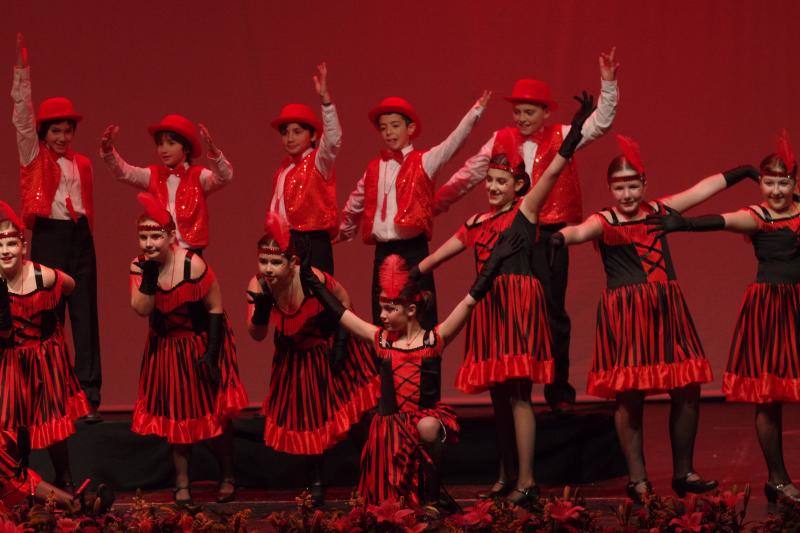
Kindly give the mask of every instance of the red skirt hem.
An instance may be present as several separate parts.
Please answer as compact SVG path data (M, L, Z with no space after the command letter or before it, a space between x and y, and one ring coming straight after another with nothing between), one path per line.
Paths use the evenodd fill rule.
M553 360L537 361L528 355L505 355L500 357L473 363L462 364L455 379L455 386L459 391L469 394L476 394L484 392L494 385L513 379L528 379L535 383L553 383L555 370Z
M90 412L88 401L84 393L81 392L67 399L67 412L64 416L46 421L40 424L31 425L29 429L31 441L31 448L38 449L46 448L56 443L64 440L75 433L74 421L86 415Z
M200 418L181 420L170 419L166 417L153 415L143 410L140 406L138 400L135 407L131 431L141 435L155 435L165 438L171 444L190 444L222 435L225 417L215 414L209 414Z
M243 385L237 379L234 385L225 388L224 392L219 396L220 406L220 413L223 418L232 419L238 416L239 412L249 406L249 401L247 393Z
M265 417L264 441L266 445L277 451L297 455L321 455L327 449L344 439L351 426L359 421L365 412L371 409L376 405L380 390L379 376L375 376L370 383L359 389L345 404L341 406L327 423L315 430L298 431L281 426L274 421L273 417L264 411Z
M776 376L772 374L763 374L755 378L750 378L727 372L723 376L722 390L728 401L753 403L790 402L800 402L800 380Z
M606 371L591 371L588 376L587 393L601 398L614 399L618 393L633 390L643 391L647 394L657 394L692 384L706 383L713 380L711 366L706 358L696 358L677 363L665 363L653 365L634 367L616 368Z

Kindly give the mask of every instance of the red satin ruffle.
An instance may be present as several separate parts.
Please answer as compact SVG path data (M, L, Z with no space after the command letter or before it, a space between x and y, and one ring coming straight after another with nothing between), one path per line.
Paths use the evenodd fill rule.
M800 380L783 378L770 374L763 374L756 378L750 378L727 372L723 376L722 390L728 401L756 403L785 402L800 402Z
M89 404L84 393L81 392L69 398L67 405L67 414L59 418L48 420L41 424L31 425L29 428L31 440L31 448L36 449L47 448L53 444L64 440L71 435L75 433L74 421L86 415L90 412Z
M712 370L707 359L703 358L694 358L678 363L671 363L634 367L615 368L607 371L591 371L588 376L587 393L601 398L614 399L619 392L634 390L639 390L649 394L656 394L696 383L705 383L713 380Z
M182 420L176 420L150 414L143 409L140 401L136 402L132 424L132 432L142 435L156 435L165 438L171 444L191 444L221 435L224 427L225 417L215 414L209 414L199 418Z
M554 360L537 361L528 355L506 355L498 358L472 363L466 363L462 365L457 374L454 387L463 392L469 394L477 394L485 391L494 385L513 379L528 379L535 383L552 383L554 379Z

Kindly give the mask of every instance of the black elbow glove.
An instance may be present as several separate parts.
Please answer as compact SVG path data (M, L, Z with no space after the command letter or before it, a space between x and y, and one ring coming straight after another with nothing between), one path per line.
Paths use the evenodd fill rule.
M11 330L13 326L13 321L11 311L11 305L7 282L4 278L0 278L0 331L6 332Z
M707 215L695 217L684 217L676 213L672 213L664 216L650 215L645 220L645 224L649 226L648 233L656 233L658 237L674 232L702 232L723 230L725 227L725 221L723 215Z
M250 301L254 306L254 311L251 319L251 323L256 326L268 326L271 310L274 304L274 300L271 293L269 291L263 292L255 292L247 290L247 294L250 296Z
M151 296L155 295L157 290L160 263L151 259L140 261L135 263L142 271L142 279L138 290L143 294Z
M582 138L582 126L595 109L593 96L584 91L580 97L576 96L573 98L578 101L580 105L573 118L571 123L571 127L568 133L564 138L557 153L566 159L571 159Z
M758 170L751 165L744 165L723 172L722 174L726 182L726 187L730 187L745 179L750 179L758 183L758 181L760 174Z
M224 313L208 313L208 322L207 343L205 352L195 363L198 368L204 370L207 374L210 383L215 387L219 384L221 375L219 362L222 345L224 337Z
M303 289L306 293L314 296L322 305L327 311L333 315L337 322L339 322L346 309L342 303L327 288L319 279L307 261L303 261L301 268L300 275L301 282Z
M477 301L483 298L491 288L495 278L499 273L503 261L517 253L522 249L524 242L523 237L518 234L514 234L509 237L505 231L497 240L493 248L490 256L484 264L469 292L470 295Z

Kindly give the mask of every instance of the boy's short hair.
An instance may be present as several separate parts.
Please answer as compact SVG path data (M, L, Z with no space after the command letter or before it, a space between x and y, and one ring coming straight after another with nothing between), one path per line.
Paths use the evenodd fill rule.
M37 131L37 135L40 140L44 140L48 131L52 125L64 122L67 122L72 128L74 133L77 129L77 120L71 119L58 118L52 120L42 121L39 125Z
M153 135L156 146L161 143L164 137L166 137L175 142L181 144L186 155L186 162L191 165L191 160L194 155L193 153L192 144L183 136L175 132L167 130L161 130L163 131L158 131Z
M400 115L403 119L407 126L415 122L408 116L402 113L396 112L386 112L388 113L383 113L379 114L376 118L376 126L380 127L380 118L385 115L389 115L394 114Z

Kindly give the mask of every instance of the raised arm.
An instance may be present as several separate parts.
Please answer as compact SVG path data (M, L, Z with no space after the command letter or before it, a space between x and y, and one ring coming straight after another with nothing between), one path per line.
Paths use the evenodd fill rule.
M491 96L491 91L484 91L480 98L476 101L451 134L441 143L424 153L422 157L422 164L428 176L433 178L438 172L455 154L463 145L475 125L480 117Z
M115 139L120 129L118 125L114 124L110 124L106 128L100 140L100 155L104 162L117 180L140 189L148 190L151 172L149 168L136 167L129 164L119 155L115 148Z
M677 211L682 212L688 210L727 188L747 178L758 182L759 172L754 166L742 166L720 173L709 176L700 181L693 186L685 190L670 196L663 198L662 201L665 205Z
M577 148L582 148L603 135L610 129L614 120L619 99L618 86L616 78L616 74L620 65L616 58L616 46L607 53L601 53L598 60L600 69L601 81L601 90L596 110L590 115L581 128L582 138ZM563 133L567 134L571 126L565 126Z
M207 193L211 193L223 187L232 181L233 177L233 168L231 164L225 157L215 144L207 127L203 124L199 122L198 127L199 132L212 168L203 170L199 177L203 190Z
M17 58L15 66L11 95L13 102L12 120L17 133L17 142L20 162L21 166L27 166L38 155L39 143L36 128L35 114L32 99L32 93L27 49L24 45L23 34L18 32L16 46Z
M331 178L336 156L337 156L342 144L342 131L336 108L332 102L327 79L328 72L326 63L317 64L317 73L313 78L316 91L319 94L322 106L322 117L323 129L316 157L316 165L323 177L327 180Z
M454 235L433 252L421 261L416 267L420 274L425 274L431 272L443 263L466 249L465 245L457 235Z

